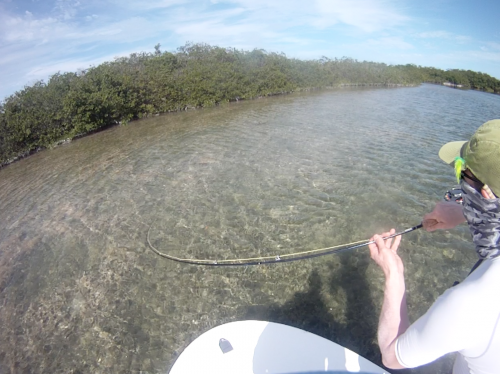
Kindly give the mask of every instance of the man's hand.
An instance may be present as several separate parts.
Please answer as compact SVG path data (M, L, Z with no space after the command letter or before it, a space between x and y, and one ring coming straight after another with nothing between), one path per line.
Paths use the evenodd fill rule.
M387 278L392 275L402 275L404 271L404 267L401 259L397 253L398 248L401 241L401 236L385 240L381 239L395 233L395 229L391 229L390 232L383 233L382 235L375 235L370 239L375 241L375 243L369 245L371 258L380 266Z
M438 202L432 212L425 215L423 220L423 224L425 229L430 232L434 231L438 229L450 229L466 221L466 220L463 214L461 205L454 202Z
M404 267L402 261L397 252L401 239L400 235L385 241L381 238L394 234L395 230L391 228L391 231L378 235L374 235L371 240L376 242L369 245L371 257L382 269L386 278L384 293L384 299L380 316L378 330L378 343L381 351L383 364L389 368L398 369L405 368L398 361L396 353L396 346L397 338L407 330L409 323L407 312L405 293L404 272Z

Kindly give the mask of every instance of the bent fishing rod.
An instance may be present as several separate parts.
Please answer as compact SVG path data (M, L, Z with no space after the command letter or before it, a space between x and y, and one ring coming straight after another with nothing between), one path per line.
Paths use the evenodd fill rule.
M230 259L219 260L207 259L199 259L181 258L166 254L158 250L151 244L150 237L151 226L147 234L147 241L151 250L160 256L170 260L186 264L217 267L230 266L254 266L298 261L332 254L336 254L362 247L375 243L375 241L360 241L324 248L307 251L271 256L256 257L252 258ZM423 223L405 230L382 238L384 240L409 233L423 227Z

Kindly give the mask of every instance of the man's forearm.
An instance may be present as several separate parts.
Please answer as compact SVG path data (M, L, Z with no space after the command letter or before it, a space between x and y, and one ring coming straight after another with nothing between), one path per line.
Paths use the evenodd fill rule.
M390 368L399 369L404 367L399 364L396 356L395 345L397 337L405 332L409 326L406 301L404 275L402 274L390 274L386 278L383 304L379 322L378 333L378 341L381 352L384 365Z

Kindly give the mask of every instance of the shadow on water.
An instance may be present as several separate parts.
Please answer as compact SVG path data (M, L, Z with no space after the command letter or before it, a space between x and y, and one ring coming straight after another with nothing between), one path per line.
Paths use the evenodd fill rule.
M274 305L254 307L249 308L245 317L249 319L257 319L280 323L303 329L337 343L357 353L375 363L381 366L381 359L376 340L378 314L370 296L370 289L364 274L370 261L359 260L353 261L349 258L349 254L340 255L342 265L339 270L335 270L331 266L329 279L326 288L317 269L313 270L308 279L308 290L304 292L296 292L292 299L282 305ZM323 300L322 292L325 288L332 294L337 294L340 287L346 296L345 316L341 321L337 321Z
M372 298L370 287L365 274L371 259L367 257L354 256L347 253L339 255L341 264L340 268L336 267L332 263L328 263L328 272L326 283L317 268L309 274L307 290L303 292L296 292L292 299L281 305L275 304L269 304L265 306L255 306L248 308L244 317L248 319L265 320L295 327L310 332L346 347L379 366L383 367L380 351L377 342L377 331L381 300L377 304ZM405 369L405 373L423 374L438 373L451 373L452 357L449 355L430 364L414 369ZM335 316L325 302L325 292L332 296L344 294L344 315L341 319ZM388 372L399 373L399 370L388 370Z

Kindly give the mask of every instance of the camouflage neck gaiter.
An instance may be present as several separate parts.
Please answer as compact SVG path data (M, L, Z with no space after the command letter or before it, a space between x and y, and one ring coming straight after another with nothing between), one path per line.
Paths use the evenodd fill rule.
M486 199L478 192L462 179L461 186L463 193L463 211L464 215L467 220L473 241L476 247L476 251L480 259L485 259L494 258L500 256L500 199Z

